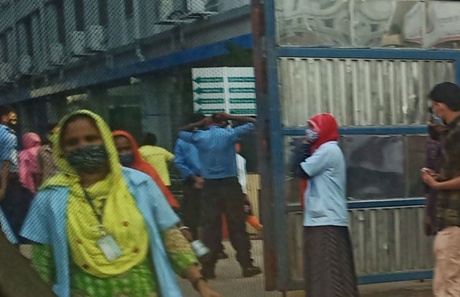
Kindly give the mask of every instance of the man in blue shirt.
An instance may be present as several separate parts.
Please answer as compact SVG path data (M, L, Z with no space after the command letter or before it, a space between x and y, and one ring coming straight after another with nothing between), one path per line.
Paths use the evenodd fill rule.
M189 227L194 238L198 238L198 229L200 220L201 204L201 192L204 182L201 172L201 166L197 149L194 145L179 138L178 137L174 151L174 162L183 180L183 201L181 207L183 223ZM201 121L205 116L202 114L194 114L190 119L189 123L193 123Z
M14 129L17 124L17 114L15 110L8 106L0 106L0 206L13 232L21 243L23 242L19 236L19 233L28 210L32 197L31 192L24 188L19 181L18 155L17 148L17 138Z
M223 212L226 216L229 229L230 240L237 253L236 257L242 268L244 277L249 277L261 273L260 268L253 265L250 251L251 246L245 223L246 217L244 210L244 195L238 181L237 174L235 144L242 135L252 132L255 127L256 119L249 117L234 116L224 113L218 113L209 118L205 118L200 121L188 125L182 128L179 137L183 140L196 146L198 150L198 156L202 167L201 174L204 179L204 184L202 192L202 224L203 228L202 241L211 250L211 255L203 265L202 274L207 278L215 278L215 265L217 261L217 255L220 249L221 237L221 216ZM244 124L234 128L228 127L228 120L237 121ZM208 127L208 129L192 132L195 128Z

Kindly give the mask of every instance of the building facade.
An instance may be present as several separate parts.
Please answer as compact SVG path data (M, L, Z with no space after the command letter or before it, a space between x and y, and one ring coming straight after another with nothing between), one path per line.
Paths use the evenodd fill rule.
M174 141L175 130L185 116L191 113L193 106L190 68L212 66L220 56L227 55L229 46L234 46L243 50L252 48L252 43L249 0L223 1L219 0L0 0L0 104L12 104L18 108L22 121L22 130L44 131L47 123L56 121L66 112L75 108L88 107L101 114L115 128L131 130L139 140L142 132L158 133L160 145L171 147Z

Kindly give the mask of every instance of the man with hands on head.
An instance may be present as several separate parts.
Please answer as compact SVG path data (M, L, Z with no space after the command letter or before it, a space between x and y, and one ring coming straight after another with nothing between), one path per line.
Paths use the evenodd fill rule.
M242 268L243 276L248 277L261 273L260 268L253 265L253 260L251 256L251 244L246 229L246 215L244 211L244 195L237 177L237 171L235 145L242 135L250 133L254 130L256 121L253 117L235 116L224 113L218 113L187 125L180 130L179 137L183 140L193 144L197 147L201 165L204 182L202 193L202 224L203 228L202 241L211 250L211 255L203 264L202 274L207 278L215 278L215 265L217 261L217 255L220 248L221 236L221 214L225 213L228 223L231 243L237 252L236 257ZM234 128L227 128L230 120L245 124ZM207 130L194 130L201 127L207 127Z

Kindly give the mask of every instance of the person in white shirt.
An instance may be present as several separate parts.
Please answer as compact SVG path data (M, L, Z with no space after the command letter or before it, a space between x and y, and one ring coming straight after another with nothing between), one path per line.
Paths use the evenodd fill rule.
M251 226L257 230L261 230L263 226L259 221L253 214L251 205L248 197L247 188L247 178L246 163L246 159L242 156L239 153L241 149L241 144L237 143L235 147L236 153L237 170L238 176L238 180L242 188L242 191L245 195L245 211L247 215L247 221Z

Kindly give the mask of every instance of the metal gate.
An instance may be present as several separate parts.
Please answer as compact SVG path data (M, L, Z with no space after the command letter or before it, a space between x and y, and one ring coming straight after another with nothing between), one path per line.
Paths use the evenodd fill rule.
M419 1L343 0L253 0L254 57L258 100L260 159L262 178L261 205L265 228L266 290L288 291L302 288L302 217L296 180L290 176L289 163L292 146L304 133L306 120L316 113L331 112L339 122L341 135L340 144L347 160L350 226L357 273L361 284L428 278L432 277L431 239L423 235L424 201L419 171L424 162L427 112L427 94L435 84L445 81L460 82L460 52L446 47L456 47L460 34L445 31L436 23L446 15L460 10L460 3Z

